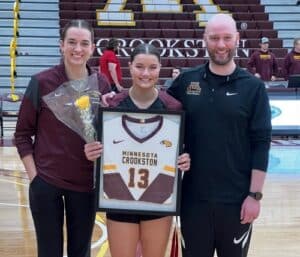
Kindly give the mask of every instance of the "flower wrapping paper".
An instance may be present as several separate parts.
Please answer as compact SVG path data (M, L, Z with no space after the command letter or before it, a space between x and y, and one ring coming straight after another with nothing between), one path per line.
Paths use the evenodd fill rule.
M82 137L87 142L93 142L96 138L96 132L95 125L98 114L98 108L100 104L100 99L101 95L99 91L98 80L97 74L94 73L83 80L71 80L64 83L56 89L43 97L43 99L49 108L54 114L58 120L59 120Z

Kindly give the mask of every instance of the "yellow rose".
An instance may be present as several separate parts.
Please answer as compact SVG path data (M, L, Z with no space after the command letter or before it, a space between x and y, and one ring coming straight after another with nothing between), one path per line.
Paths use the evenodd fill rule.
M75 101L75 107L76 105L79 109L84 110L90 107L90 100L88 95L84 95L82 96Z

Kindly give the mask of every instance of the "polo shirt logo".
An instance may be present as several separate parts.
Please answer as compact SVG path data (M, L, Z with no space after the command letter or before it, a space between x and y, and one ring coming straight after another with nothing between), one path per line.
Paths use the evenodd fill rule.
M198 82L191 82L189 86L186 89L186 94L189 95L200 95L201 91L200 83Z

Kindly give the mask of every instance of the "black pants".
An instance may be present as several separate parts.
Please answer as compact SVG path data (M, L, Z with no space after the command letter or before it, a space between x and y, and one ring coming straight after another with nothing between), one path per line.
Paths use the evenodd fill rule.
M63 232L64 216L66 216L67 240L67 253L68 257L90 257L91 238L95 219L95 209L94 192L88 193L84 193L61 189L49 184L39 177L37 175L30 185L29 194L30 205L36 232L38 253L38 257L63 257L63 245L64 241Z
M183 257L213 257L216 250L218 257L246 257L248 252L252 229L252 224L246 224L244 225L240 223L240 205L216 203L212 204L207 202L188 203L183 201L181 209L181 226L185 247L183 245Z

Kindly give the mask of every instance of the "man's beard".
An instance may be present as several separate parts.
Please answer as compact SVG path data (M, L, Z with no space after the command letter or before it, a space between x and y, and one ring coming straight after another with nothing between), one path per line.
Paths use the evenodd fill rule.
M226 57L223 59L218 58L214 52L208 49L207 49L210 59L214 64L219 65L225 65L232 61L233 58L235 53L235 49L231 49L228 53Z

